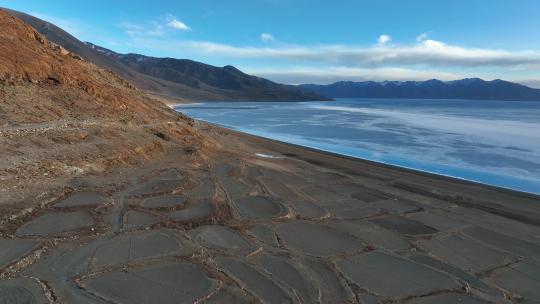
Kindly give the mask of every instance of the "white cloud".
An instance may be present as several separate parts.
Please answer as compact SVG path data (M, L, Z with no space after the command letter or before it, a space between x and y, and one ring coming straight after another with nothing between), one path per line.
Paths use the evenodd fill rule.
M513 80L511 80L519 83L533 88L537 88L540 89L540 78L536 79L526 79L518 78Z
M392 39L392 37L388 35L382 34L384 35L380 35L378 39L378 43L382 45L386 44L386 43L391 41Z
M183 22L179 20L175 17L171 15L169 15L167 19L167 26L177 30L181 30L188 31L192 29Z
M133 39L150 38L154 37L164 37L173 30L179 30L188 31L192 29L184 23L180 21L172 15L168 15L166 18L159 20L155 21L151 21L140 23L126 22L122 22L119 27L123 28L126 34ZM159 39L163 42L163 38Z
M133 38L140 37L161 37L165 35L165 31L164 31L162 26L154 22L148 25L142 25L128 22L124 22L119 25L124 29L124 30L127 35Z
M411 45L392 46L386 45L367 46L327 45L305 46L263 47L236 46L203 41L177 41L176 44L189 49L193 52L211 55L230 57L275 58L287 60L300 61L324 62L336 65L353 66L417 65L449 66L470 67L493 66L527 69L537 69L540 64L540 51L511 51L491 49L469 48L450 45L434 40L428 39Z
M273 42L275 39L273 35L268 33L261 33L260 37L261 41L266 43L271 42Z
M247 69L249 73L286 83L328 83L340 80L424 80L434 78L449 80L470 77L480 77L487 80L501 78L506 80L540 86L540 50L531 50L511 51L500 49L474 48L458 46L431 39L424 35L417 41L408 45L392 44L380 44L364 46L354 45L297 45L279 44L263 46L243 46L217 43L208 41L180 40L170 38L160 39L149 37L137 37L131 40L131 47L146 49L150 53L158 51L171 57L179 56L216 64L234 64L240 68L250 64L260 65L259 61L264 60L265 64L280 68L275 70ZM308 66L312 68L299 68Z
M419 42L421 42L427 39L430 33L431 32L424 32L422 33L416 37L416 41Z

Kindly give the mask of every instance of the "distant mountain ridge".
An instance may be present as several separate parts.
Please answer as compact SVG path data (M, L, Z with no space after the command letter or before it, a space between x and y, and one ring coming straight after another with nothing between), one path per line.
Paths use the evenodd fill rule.
M126 66L142 74L155 78L182 85L191 89L211 92L223 90L225 96L234 99L241 99L252 95L255 99L282 100L318 100L325 99L318 95L303 92L295 86L275 83L269 80L255 76L249 75L230 65L222 67L217 67L188 59L160 58L131 53L129 54L121 54L85 41L85 44L102 54L112 58Z
M424 81L386 81L380 82L368 81L362 82L342 81L327 85L307 84L297 86L305 92L315 93L330 98L399 98L422 99L461 99L484 100L507 100L540 101L540 89L535 89L519 84L498 79L491 81L487 81L477 78L468 78L464 79L451 81L443 81L435 79Z
M10 14L29 24L51 41L103 68L109 69L128 81L138 88L160 96L176 98L182 100L200 101L223 100L283 101L326 100L318 95L304 92L293 86L275 83L269 80L246 74L231 66L217 67L186 59L162 58L157 58L134 54L119 54L93 44L81 41L55 25L30 15L16 11L4 9Z

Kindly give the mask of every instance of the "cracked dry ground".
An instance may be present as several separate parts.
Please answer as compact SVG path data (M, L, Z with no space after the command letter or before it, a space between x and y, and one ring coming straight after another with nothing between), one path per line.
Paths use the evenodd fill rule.
M538 303L540 299L540 233L538 226L407 190L386 179L371 175L349 175L289 156L274 159L239 156L222 157L206 167L192 168L173 157L157 166L139 168L124 182L103 187L93 187L91 181L81 181L68 193L40 209L3 223L0 241L0 303L394 303Z

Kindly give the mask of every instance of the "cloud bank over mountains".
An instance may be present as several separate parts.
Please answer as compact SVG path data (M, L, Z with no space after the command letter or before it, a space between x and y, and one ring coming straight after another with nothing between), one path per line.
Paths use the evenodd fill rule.
M371 46L329 45L299 46L289 45L278 47L268 47L236 46L205 41L180 41L174 42L177 46L181 46L195 52L219 56L235 57L274 58L307 62L312 61L325 62L347 66L371 66L400 65L419 65L477 67L486 66L511 67L521 69L540 69L540 51L524 51L512 52L504 50L473 48L468 48L446 44L439 41L428 39L409 45L387 45L391 38L378 39L381 43Z
M375 44L369 45L322 44L314 45L296 45L277 42L271 34L263 33L260 38L264 45L234 45L208 41L186 40L153 41L152 39L142 39L138 42L151 44L160 49L169 51L174 54L175 50L182 50L177 56L200 56L206 58L223 58L251 73L277 81L294 84L299 83L329 83L342 80L425 80L433 78L448 80L470 77L481 77L487 79L503 78L537 87L540 83L540 51L531 50L513 51L498 49L463 47L428 38L428 33L421 33L412 44L396 44L390 35L381 35ZM241 63L249 60L254 61L262 60L270 63L266 65L258 64Z
M266 31L260 32L247 44L233 44L220 41L192 39L191 31L198 31L171 14L167 14L161 18L140 23L132 22L122 22L117 26L125 33L125 40L113 45L123 45L151 56L158 54L178 58L188 58L218 65L234 65L253 74L273 80L292 84L301 83L317 83L324 84L342 80L426 80L432 78L448 80L470 77L480 77L488 80L500 78L518 82L535 87L540 87L540 50L510 50L503 48L493 48L471 47L448 43L432 38L433 33L429 31L418 34L415 40L408 43L399 42L389 33L380 34L371 44L305 44L285 43Z

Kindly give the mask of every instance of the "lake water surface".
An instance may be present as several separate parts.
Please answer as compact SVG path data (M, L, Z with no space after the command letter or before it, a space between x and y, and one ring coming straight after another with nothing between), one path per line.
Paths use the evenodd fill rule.
M178 106L174 108L192 117L244 132L273 139L346 155L460 178L540 194L540 102L502 101L378 99L340 99L332 102L217 102L201 103Z

